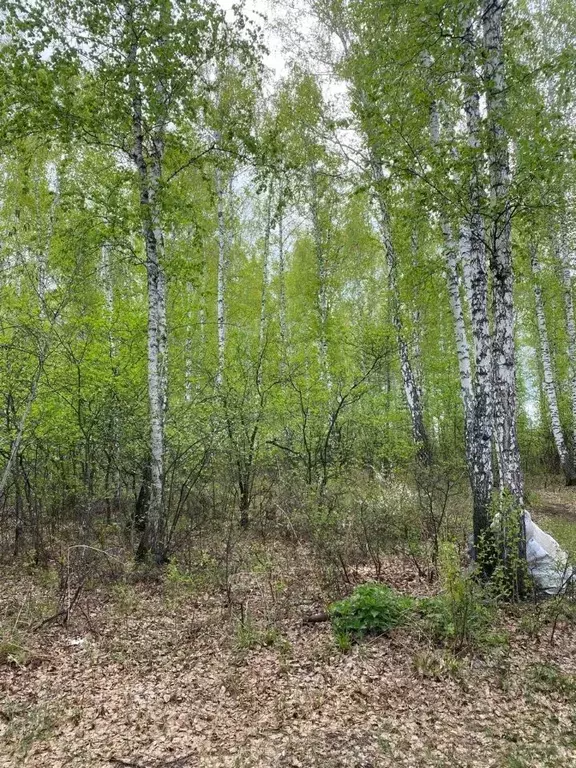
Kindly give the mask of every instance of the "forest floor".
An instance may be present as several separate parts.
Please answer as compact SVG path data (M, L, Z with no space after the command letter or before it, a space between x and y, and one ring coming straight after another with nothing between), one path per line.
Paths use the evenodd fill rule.
M576 625L560 622L553 632L535 604L502 616L509 642L458 656L435 646L413 626L340 650L327 623L302 624L303 615L323 607L322 587L307 551L266 545L267 560L235 576L226 594L192 584L174 572L160 581L113 583L81 593L65 627L50 621L38 629L38 618L52 614L57 584L31 569L3 567L0 613L4 634L0 660L0 766L40 768L212 768L376 768L394 766L541 768L545 766L576 766ZM405 593L423 596L434 590L407 562L394 557L386 560L381 580ZM539 493L540 512L545 519L555 516L551 506L568 502ZM570 503L560 516L563 524L576 527L576 517Z

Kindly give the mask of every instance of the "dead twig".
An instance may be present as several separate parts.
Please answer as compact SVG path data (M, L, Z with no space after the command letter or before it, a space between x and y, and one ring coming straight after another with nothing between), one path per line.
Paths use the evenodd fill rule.
M79 597L85 582L84 578L77 587L74 593L68 601L66 606L42 621L34 627L34 631L37 631L49 624L56 621L61 618L63 618L63 623L67 624L72 610Z

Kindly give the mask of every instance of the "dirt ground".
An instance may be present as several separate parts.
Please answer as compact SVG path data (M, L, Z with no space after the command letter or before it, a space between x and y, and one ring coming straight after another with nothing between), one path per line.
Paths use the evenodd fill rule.
M340 650L327 623L302 624L302 616L323 606L305 551L296 556L278 554L272 566L237 575L229 594L199 588L173 576L158 583L116 583L81 593L66 627L53 622L33 628L39 616L50 615L55 587L20 569L3 568L0 601L3 628L28 625L28 631L6 647L0 668L0 765L4 768L109 768L114 765L135 768L374 768L413 766L539 768L546 766L576 766L576 627L560 622L550 643L551 626L537 624L537 607L505 620L509 643L456 658L410 627ZM386 561L381 580L405 592L425 596L433 588L406 562L394 558Z

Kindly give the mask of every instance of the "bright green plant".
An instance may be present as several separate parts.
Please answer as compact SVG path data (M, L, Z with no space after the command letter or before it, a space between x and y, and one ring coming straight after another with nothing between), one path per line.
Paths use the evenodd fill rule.
M354 637L359 637L369 634L382 634L405 623L414 605L413 599L399 594L387 586L376 583L369 583L358 586L350 596L331 605L329 611L334 631L337 637L344 634Z
M440 578L443 590L439 595L421 600L419 605L424 621L424 625L436 641L449 645L457 652L469 646L492 642L498 638L490 632L494 619L494 608L488 603L485 595L477 584L462 572L456 547L452 544L443 541L439 550L439 566Z

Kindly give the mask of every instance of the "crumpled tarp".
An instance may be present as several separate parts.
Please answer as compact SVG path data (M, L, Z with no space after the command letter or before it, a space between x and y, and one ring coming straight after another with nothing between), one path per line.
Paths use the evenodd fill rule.
M539 589L548 594L554 595L565 590L573 575L573 569L568 564L568 556L553 537L541 529L532 519L529 513L524 513L526 536L526 557L529 571Z

